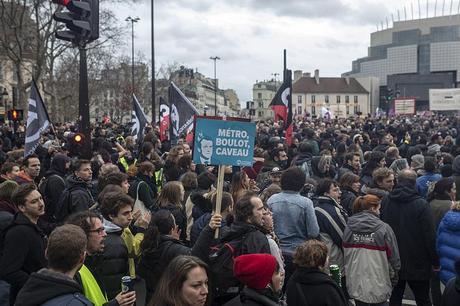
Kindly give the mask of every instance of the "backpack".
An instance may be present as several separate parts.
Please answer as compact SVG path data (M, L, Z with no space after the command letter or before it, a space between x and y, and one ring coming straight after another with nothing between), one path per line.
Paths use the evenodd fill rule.
M82 187L77 185L73 185L75 186L68 187L64 190L60 197L57 205L56 206L54 217L57 222L63 222L67 216L71 214L73 212L72 201L72 192L79 189L82 190L86 190Z
M233 272L234 259L242 254L242 247L246 237L246 233L242 236L232 241L222 243L216 246L212 247L209 257L210 269L213 275L219 275L213 281L213 293L214 297L231 296L237 296L243 285L234 277Z
M60 203L52 203L50 198L48 196L48 183L50 178L54 176L60 179L66 185L67 185L64 179L60 176L56 174L51 174L51 175L47 177L43 177L40 181L38 185L38 190L42 196L43 200L45 204L45 213L51 221L56 221L55 218L55 214L57 206Z

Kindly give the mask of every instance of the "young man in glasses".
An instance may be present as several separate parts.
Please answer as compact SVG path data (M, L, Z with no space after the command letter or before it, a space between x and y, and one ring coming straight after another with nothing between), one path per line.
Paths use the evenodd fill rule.
M81 284L83 288L83 292L87 299L97 306L117 306L130 306L134 305L136 298L134 291L124 293L120 292L114 299L110 300L107 299L107 295L102 283L99 279L99 276L95 270L89 267L95 265L90 262L97 260L96 254L104 252L104 240L107 235L104 228L103 222L101 217L93 212L85 211L70 215L66 223L77 225L83 229L87 236L87 258L75 277L77 282Z

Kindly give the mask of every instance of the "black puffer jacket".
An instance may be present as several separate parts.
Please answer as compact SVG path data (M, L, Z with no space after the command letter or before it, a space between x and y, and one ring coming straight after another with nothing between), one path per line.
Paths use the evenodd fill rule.
M176 257L182 255L192 255L198 257L204 261L208 260L209 251L212 244L214 232L208 225L203 230L194 246L190 248L186 246L180 241L168 235L161 235L159 244L157 249L150 253L142 253L136 268L136 273L145 280L147 289L147 299L152 296L163 272L171 261Z
M318 269L299 267L289 279L286 290L287 302L289 306L319 305L326 306L344 306L348 305L347 301L340 287L332 280L330 276Z
M418 193L414 185L404 184L399 184L395 188L389 195L382 200L381 219L390 225L396 235L401 259L401 269L399 273L400 279L407 280L429 280L431 276L432 266L439 266L439 260L435 246L436 239L432 215L428 203Z
M243 243L241 247L241 254L239 255L245 254L260 253L271 254L268 240L265 234L261 231L255 226L251 224L235 221L230 227L228 231L221 239L221 243L232 241L238 239L244 235L246 236Z
M121 278L124 276L129 275L128 254L128 250L121 236L123 229L108 220L104 219L104 227L107 235L104 241L104 250L102 255L103 259L99 265L95 267L106 290L108 299L110 300L114 298L120 291Z
M76 281L63 274L51 271L47 269L43 269L35 273L33 273L20 292L17 297L15 305L20 306L30 306L41 305L48 301L47 305L59 305L52 303L54 298L57 303L57 297L62 297L60 305L72 306L83 305L92 305L83 295L83 289Z

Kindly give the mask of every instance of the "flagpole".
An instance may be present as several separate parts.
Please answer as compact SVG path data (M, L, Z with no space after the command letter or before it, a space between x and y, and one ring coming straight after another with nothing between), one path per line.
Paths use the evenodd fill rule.
M61 145L56 133L54 125L50 119L50 117L47 111L47 110L45 103L45 99L44 101L41 95L37 85L35 79L32 79L32 81L36 89L38 95L40 99L43 103L43 106L44 110L49 122L50 122L50 126L53 133L56 138L55 140L57 141L59 146Z

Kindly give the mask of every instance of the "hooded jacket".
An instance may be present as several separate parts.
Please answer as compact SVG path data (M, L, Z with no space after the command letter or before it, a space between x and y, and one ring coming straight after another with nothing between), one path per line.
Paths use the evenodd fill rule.
M279 298L274 294L272 290L267 288L266 289L258 290L245 287L238 296L228 302L223 306L274 306L281 305L279 302Z
M14 299L19 291L24 285L28 279L31 273L35 272L46 266L45 251L45 236L39 227L31 222L25 215L20 212L14 216L13 222L4 230L5 235L2 242L3 248L3 252L0 264L0 278L8 282L11 286L11 295Z
M343 275L344 262L342 245L343 231L347 223L348 216L342 207L331 198L330 197L320 196L317 201L317 205L315 205L315 212L318 223L321 240L327 244L330 258L330 264L337 264L340 268ZM333 224L335 223L338 228Z
M346 282L349 295L353 298L365 303L383 303L391 296L392 288L392 280L397 279L397 274L400 268L400 261L398 248L396 238L390 226L379 219L377 215L369 211L362 211L350 217L344 232L343 240Z
M71 203L70 207L71 209L71 214L77 212L88 210L95 202L90 191L90 183L84 181L72 175L68 179L68 189L71 189L70 201Z
M389 195L382 200L381 207L381 219L390 225L394 232L397 239L401 262L400 279L405 280L417 280L415 281L429 280L431 276L432 266L439 266L439 259L435 247L435 234L432 216L428 204L418 193L414 185L408 184L398 184Z
M347 306L348 303L341 289L330 276L316 268L312 268L298 267L289 280L286 288L287 304L291 306L319 305L328 306Z
M32 274L29 279L19 293L17 297L15 305L20 306L29 306L44 305L51 306L66 305L66 306L93 305L84 297L82 287L74 280L63 274L46 269L42 269L36 273Z
M439 255L441 268L439 275L443 284L447 284L448 281L456 276L455 263L460 257L460 211L452 211L447 212L441 221L438 229L437 240L437 251Z
M67 186L68 184L65 178L66 172L67 172L66 165L69 161L69 159L66 155L58 154L53 157L51 164L51 168L45 173L44 179L40 182L39 187L40 192L41 192L45 202L45 213L46 221L51 222L55 222L54 214L59 201L60 196Z
M107 296L109 300L113 299L120 291L121 278L124 276L129 275L128 254L128 250L122 237L123 229L110 221L103 219L103 224L107 235L104 241L105 246L102 255L102 259L98 265L91 265L92 268L97 271L101 281L106 290Z

